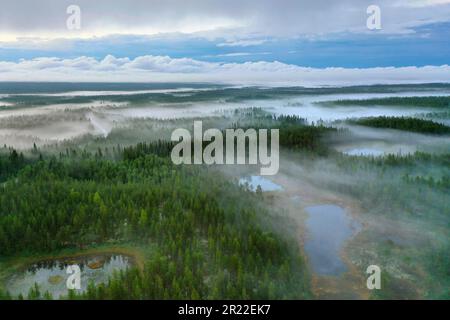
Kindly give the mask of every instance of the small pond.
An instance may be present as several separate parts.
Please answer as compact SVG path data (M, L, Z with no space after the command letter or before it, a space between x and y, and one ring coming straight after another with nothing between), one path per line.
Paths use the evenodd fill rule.
M265 192L274 191L280 191L284 189L279 185L266 178L259 176L251 176L249 177L244 177L239 180L239 185L243 185L248 186L249 189L255 192L257 192L256 191L259 185L261 187L261 191Z
M340 255L346 241L356 234L361 229L361 225L356 221L342 208L336 205L318 205L305 208L308 215L306 222L306 226L308 234L305 244L305 250L312 268L314 272L320 275L339 275L347 270L346 266Z
M17 297L20 293L26 298L30 289L36 282L39 286L39 289L42 294L47 291L52 294L53 299L57 299L68 294L67 284L66 283L71 274L66 273L69 265L78 265L81 272L81 287L80 291L84 292L91 281L95 284L105 283L115 270L124 270L133 265L134 263L132 258L124 255L106 254L101 255L97 255L41 261L32 264L28 266L21 272L16 273L10 276L6 281L6 288L13 297Z
M354 149L349 149L342 152L345 154L355 156L382 156L386 153L383 151L378 149L370 148L352 148Z

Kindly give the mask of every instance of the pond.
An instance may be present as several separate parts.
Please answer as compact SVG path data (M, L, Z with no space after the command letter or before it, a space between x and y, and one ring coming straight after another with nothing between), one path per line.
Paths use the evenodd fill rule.
M382 156L386 153L384 151L376 149L370 148L352 148L354 149L350 149L343 151L344 154L356 156Z
M308 236L305 242L305 250L310 264L314 272L320 275L339 275L347 270L347 268L340 255L346 241L356 234L361 228L360 224L349 216L344 209L336 205L318 205L305 208L308 215L306 225Z
M84 292L91 281L95 284L106 283L109 277L115 271L124 270L135 264L131 257L123 255L107 254L98 255L52 260L40 261L27 266L22 272L16 273L9 277L6 282L6 288L13 297L17 297L20 293L26 298L30 289L36 282L39 286L39 290L43 294L47 291L52 294L53 299L57 299L68 294L68 291L66 282L70 275L66 272L69 265L78 265L81 271L81 287L80 292Z
M412 144L388 142L360 141L362 142L357 142L345 144L341 144L336 146L336 150L348 155L355 156L369 156L378 157L385 156L390 154L399 155L405 155L412 154L417 150L417 146Z
M261 191L265 192L274 191L280 191L284 189L279 185L266 178L259 176L251 176L249 177L244 177L239 180L239 185L249 186L248 187L251 191L256 192L256 191L259 185L261 187Z

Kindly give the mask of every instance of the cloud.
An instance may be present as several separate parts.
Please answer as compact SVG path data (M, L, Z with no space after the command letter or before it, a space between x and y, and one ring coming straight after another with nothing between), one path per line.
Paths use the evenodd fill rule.
M243 52L234 52L236 53L219 54L215 56L218 57L236 57L245 56L249 56L255 53Z
M183 58L173 59L167 56L140 56L131 61L123 66L125 70L126 69L137 70L142 70L154 72L173 73L188 73L201 72L209 67L211 65L209 63L195 60L188 58Z
M411 7L422 7L433 6L450 4L450 0L398 0L396 4L400 6Z
M272 53L270 52L235 52L231 53L222 54L212 55L208 55L202 56L207 58L214 57L240 57L253 56L253 57L261 55L269 55Z
M223 63L207 62L186 58L172 58L168 56L141 56L134 59L124 58L119 58L109 55L100 60L85 56L72 59L64 59L47 57L11 62L0 61L0 81L74 81L137 82L207 82L252 85L282 86L297 85L308 86L382 84L395 83L415 83L450 82L450 69L449 65L420 67L349 69L351 68L309 68L296 66L275 61L271 62L266 61L237 63Z
M263 39L255 40L257 39L253 40L248 40L230 41L226 42L217 44L218 47L240 47L257 46L265 43L269 40Z
M231 0L194 0L190 1L180 0L76 0L81 9L81 31L70 31L66 29L67 7L72 4L73 0L42 0L38 1L16 0L14 1L3 1L0 13L0 39L11 39L22 36L49 38L59 37L64 38L102 36L113 34L152 34L172 32L193 33L200 32L207 36L224 37L232 41L224 42L224 46L241 46L252 45L250 38L259 39L272 36L278 37L314 34L334 34L340 32L366 32L367 7L372 4L373 0L341 0L337 1L323 0L263 0L253 1ZM400 33L409 31L410 27L436 22L450 21L450 2L446 0L377 0L376 4L381 7L383 33Z

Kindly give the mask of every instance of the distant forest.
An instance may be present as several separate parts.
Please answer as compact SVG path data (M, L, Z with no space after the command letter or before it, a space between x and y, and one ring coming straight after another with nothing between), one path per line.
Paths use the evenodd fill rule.
M395 129L414 132L434 134L450 134L450 127L440 123L434 121L421 119L417 118L407 117L394 117L380 116L378 117L373 117L354 119L349 120L348 122L354 124L378 128L384 128Z
M342 105L373 106L405 106L409 107L413 106L422 107L427 107L440 109L441 108L450 108L450 96L430 96L426 97L394 97L382 98L360 99L351 99L331 101L325 103L330 103L336 105Z

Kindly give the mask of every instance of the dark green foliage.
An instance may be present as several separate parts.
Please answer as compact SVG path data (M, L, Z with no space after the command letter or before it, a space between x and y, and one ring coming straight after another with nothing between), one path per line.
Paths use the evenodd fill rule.
M320 139L326 134L337 129L335 129L322 126L304 126L288 125L280 128L280 146L296 149L304 149L321 153L326 152L326 148Z
M323 155L327 151L327 147L323 144L322 139L327 133L338 131L334 128L325 126L320 123L315 125L307 125L306 120L297 116L282 116L275 118L276 124L275 126L280 129L280 145L290 149L302 149L315 152Z
M0 182L1 182L17 173L20 169L24 167L30 161L26 161L23 154L18 152L13 149L8 149L7 156L2 156L0 153Z
M415 132L435 134L450 134L450 127L443 124L428 120L421 119L409 117L392 117L381 116L377 117L372 117L356 119L347 121L353 124L378 128L387 128Z
M416 106L420 107L441 108L450 108L450 97L446 96L432 96L428 97L397 97L381 98L377 98L354 100L340 100L328 102L335 105L342 105L373 106L381 106L379 105L388 106L409 106L407 107Z
M143 271L135 269L113 275L108 284L90 288L85 294L79 296L72 292L69 298L122 299L164 299L217 298L256 299L279 298L304 298L309 296L307 276L304 263L295 244L286 241L261 222L270 218L255 194L248 193L242 198L242 189L218 175L212 175L202 168L173 166L169 158L150 154L153 147L165 149L165 144L146 145L142 144L135 148L127 148L124 154L126 160L113 161L98 157L72 159L70 154L60 159L53 158L40 161L26 167L0 187L0 256L11 256L21 253L50 252L70 247L82 247L111 242L130 242L155 248ZM36 287L31 289L28 298L35 299L50 298Z
M259 108L253 108L252 114L246 114L246 118L252 120L244 125L238 123L234 125L234 128L253 129L257 130L262 129L268 129L270 138L270 129L279 129L280 146L290 149L300 149L317 153L318 154L325 154L328 150L322 140L325 135L338 130L335 128L325 126L321 123L308 125L306 119L294 115L290 116L280 115L282 116L277 116L270 114L258 112Z
M161 156L170 156L172 150L176 142L172 142L163 140L159 140L152 143L140 143L135 146L125 147L123 151L123 158L126 160L132 160L140 157L144 155L153 154Z
M397 154L389 154L384 157L380 157L370 158L369 162L376 165L380 167L387 166L406 166L427 165L433 165L442 166L450 169L450 154L432 154L421 152L416 152L412 154L401 155ZM363 159L358 159L361 161L366 161Z

